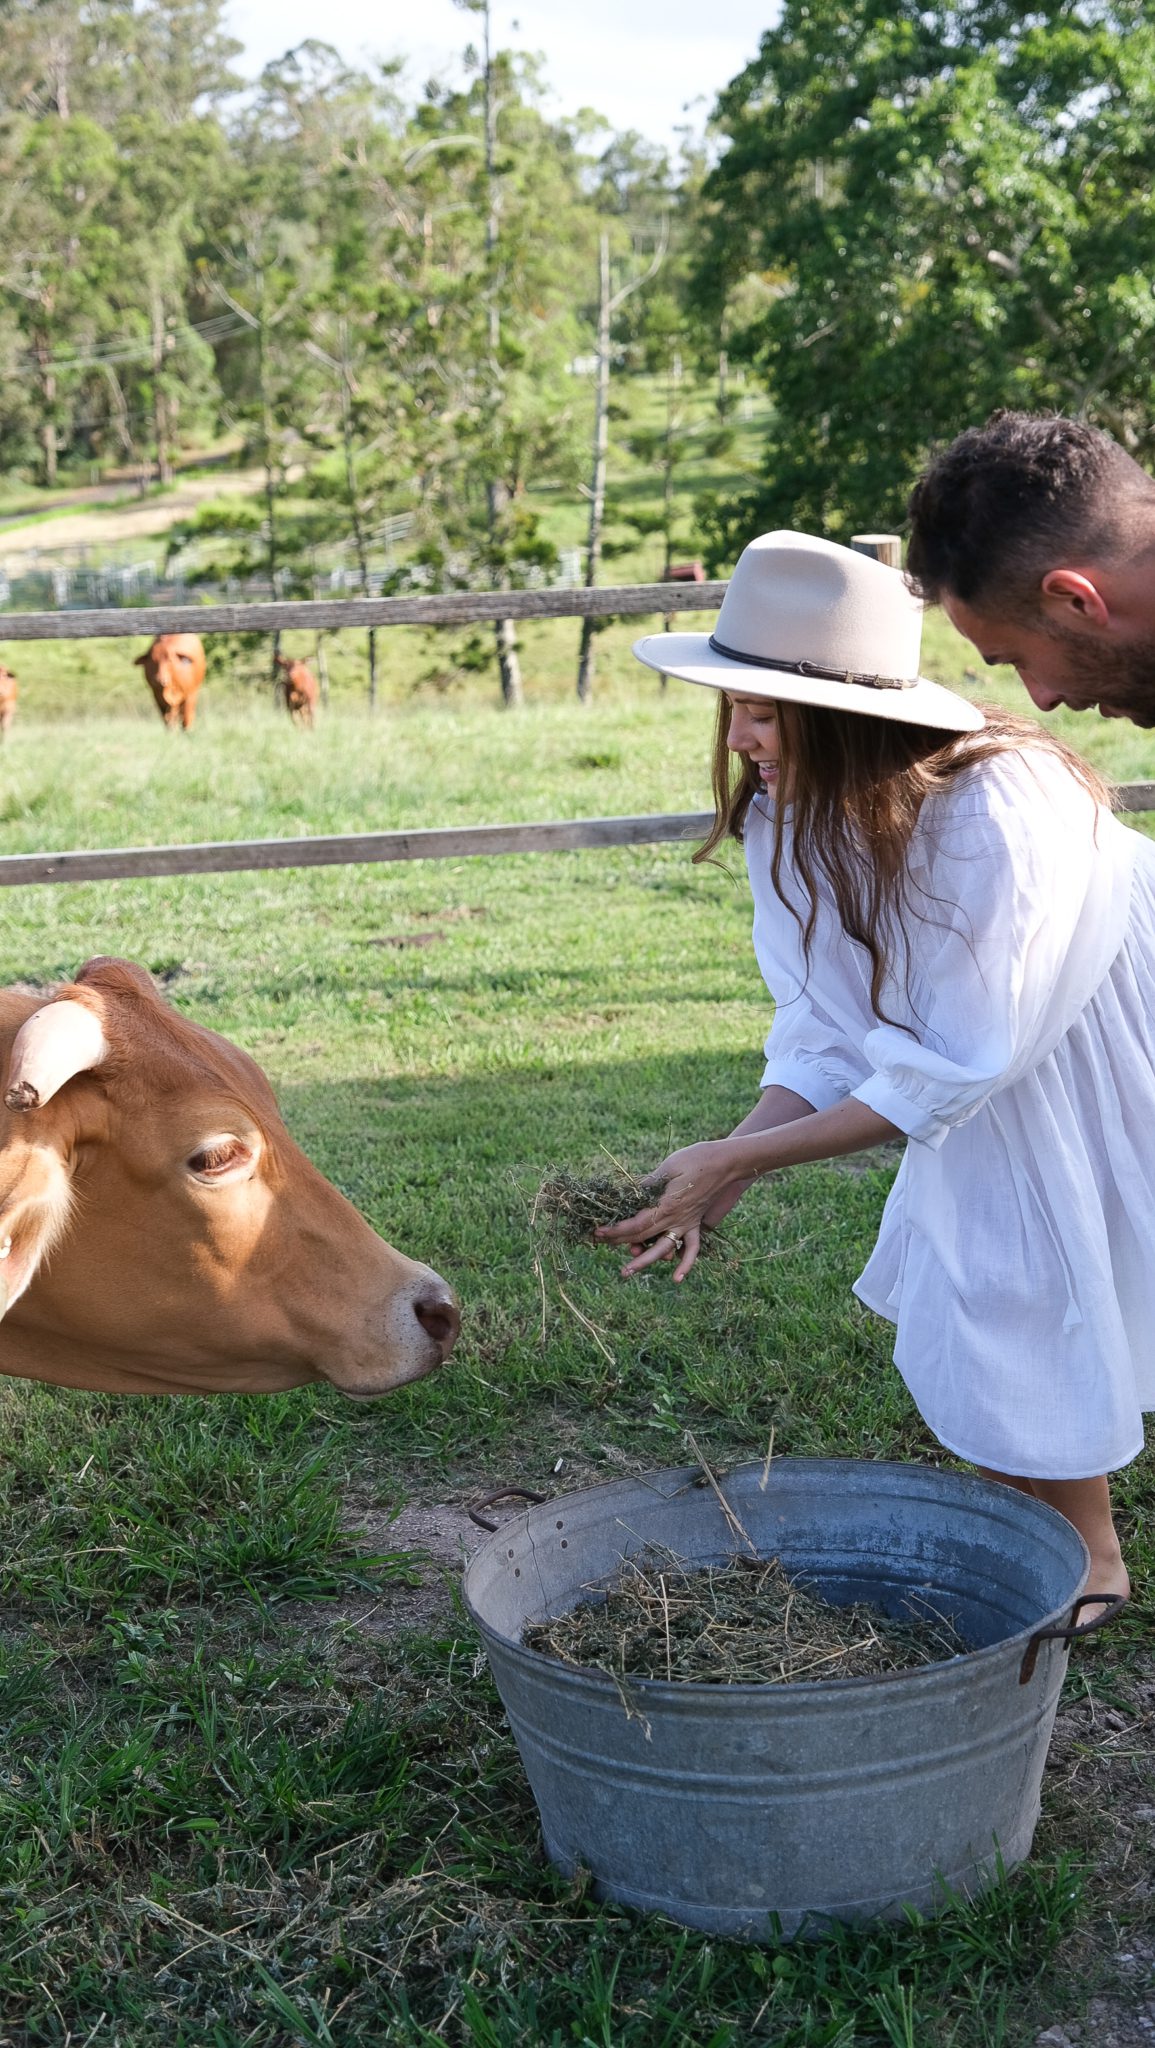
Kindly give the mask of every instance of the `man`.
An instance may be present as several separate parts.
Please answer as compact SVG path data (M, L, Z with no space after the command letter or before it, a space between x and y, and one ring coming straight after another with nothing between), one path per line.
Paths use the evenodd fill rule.
M1155 727L1155 480L1106 434L1072 418L1001 411L980 428L966 430L929 466L912 493L908 574L925 601L940 603L957 629L974 644L986 663L1012 665L1040 710L1099 708L1102 716L1127 718L1140 727Z

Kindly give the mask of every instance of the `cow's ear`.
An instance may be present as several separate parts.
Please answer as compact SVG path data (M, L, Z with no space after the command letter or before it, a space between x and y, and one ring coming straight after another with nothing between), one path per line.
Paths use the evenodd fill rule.
M134 665L143 666L147 662L148 656L148 650L134 658Z
M74 1076L100 1066L109 1054L101 1019L87 1004L66 997L40 1008L22 1024L13 1042L4 1094L5 1105L14 1112L27 1113L42 1107Z
M0 1316L4 1315L28 1288L41 1263L63 1232L71 1210L70 1177L60 1152L51 1143L16 1143L0 1148L0 1158L6 1178L6 1193L0 1212Z

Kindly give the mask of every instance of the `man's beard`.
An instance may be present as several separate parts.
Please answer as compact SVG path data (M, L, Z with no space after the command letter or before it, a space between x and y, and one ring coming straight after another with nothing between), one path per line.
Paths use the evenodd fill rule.
M1066 659L1066 674L1061 683L1056 683L1075 710L1089 709L1098 705L1144 729L1155 728L1155 640L1125 645L1101 642L1092 646L1085 637L1059 627L1052 637L1062 645Z

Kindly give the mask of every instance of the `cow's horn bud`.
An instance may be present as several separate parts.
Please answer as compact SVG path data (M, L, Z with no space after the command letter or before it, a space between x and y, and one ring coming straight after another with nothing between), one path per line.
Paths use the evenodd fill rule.
M107 1056L108 1048L100 1018L85 1004L67 997L46 1005L24 1021L13 1042L4 1100L11 1109L26 1111L45 1105L72 1077L99 1066Z

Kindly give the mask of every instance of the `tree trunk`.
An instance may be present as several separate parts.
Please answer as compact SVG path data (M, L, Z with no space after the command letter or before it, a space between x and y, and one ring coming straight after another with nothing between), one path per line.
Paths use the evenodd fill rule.
M56 424L53 415L56 393L56 379L50 363L51 343L46 334L37 341L36 350L39 366L43 412L41 431L45 487L50 488L56 486L58 455Z
M278 568L276 522L276 490L273 463L273 410L268 388L265 330L265 305L264 278L262 273L259 288L259 319L257 325L259 395L261 407L267 529L267 560L271 600L277 599L276 577ZM275 687L279 679L278 659L281 643L281 633L275 630L271 637L271 679Z
M491 28L489 0L483 0L484 56L484 135L487 200L486 250L491 259L498 245L500 201L496 175L497 105L494 92L490 35ZM523 701L522 680L513 620L495 620L494 629L503 707L516 709ZM491 270L489 285L488 329L491 385L490 402L495 414L499 411L504 395L498 356L500 340L500 317ZM487 523L492 557L491 581L493 589L501 588L496 558L499 521L509 497L502 481L494 479L486 484Z
M608 433L611 299L609 237L604 232L599 239L599 304L592 475L584 586L591 589L596 585L601 556L604 519ZM588 702L591 696L594 667L594 621L583 617L576 693L580 702Z
M151 298L151 327L153 386L153 418L157 481L164 487L172 482L171 451L168 398L162 383L167 339L164 323L163 297L159 290L154 289Z
M368 575L367 552L357 493L356 470L352 433L352 382L348 351L347 329L342 321L340 336L341 358L340 362L342 427L346 488L359 571L361 593L365 599L371 595ZM377 649L375 628L368 631L368 701L370 710L375 711L377 704Z
M501 683L502 704L507 708L516 708L523 703L522 679L514 624L512 620L495 621L495 639Z

